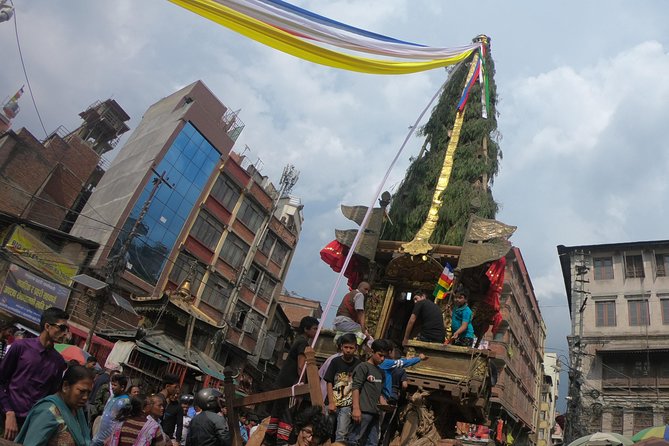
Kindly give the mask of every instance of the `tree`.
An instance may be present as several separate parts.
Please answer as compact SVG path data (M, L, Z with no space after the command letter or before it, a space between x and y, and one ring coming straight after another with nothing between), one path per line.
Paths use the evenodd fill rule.
M496 113L496 86L494 80L494 64L488 47L484 65L487 70L490 100L487 119L482 117L481 96L481 85L477 82L472 88L466 108L459 143L455 154L450 181L442 197L443 204L439 212L439 220L429 242L435 244L461 245L470 215L474 213L484 218L494 218L498 209L490 188L497 173L502 154L498 144ZM426 218L444 159L456 117L457 105L462 93L472 58L452 70L449 80L429 120L419 132L425 139L421 153L410 165L403 181L393 197L389 214L392 224L386 223L381 239L407 241L412 239Z

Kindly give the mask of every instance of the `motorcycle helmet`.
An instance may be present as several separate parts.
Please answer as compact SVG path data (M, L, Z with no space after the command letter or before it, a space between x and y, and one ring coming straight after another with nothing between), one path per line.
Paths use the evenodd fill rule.
M183 394L185 395L181 395L179 400L180 404L194 405L193 404L194 400L194 396L190 394Z
M221 408L221 403L218 402L223 398L223 394L219 390L212 388L205 388L198 391L194 398L194 402L196 406L203 410L207 411L211 411L218 412Z

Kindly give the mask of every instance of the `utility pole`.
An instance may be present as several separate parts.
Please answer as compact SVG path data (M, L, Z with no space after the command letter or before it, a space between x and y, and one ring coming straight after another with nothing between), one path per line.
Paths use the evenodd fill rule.
M153 186L148 198L144 203L141 210L126 239L122 245L118 253L111 257L105 267L105 281L107 285L103 292L104 294L97 301L91 327L84 346L84 351L89 351L94 333L97 325L102 315L105 303L111 299L113 291L117 284L118 280L126 268L127 263L126 256L133 240L136 236L139 228L160 186L164 184L173 190L173 186L168 183L169 179L165 176L166 172L164 170L160 175L156 170L152 168L153 173L158 176L152 179Z
M585 345L583 341L584 321L584 313L590 293L586 290L586 286L589 282L586 277L590 269L586 261L584 251L574 253L580 257L575 263L573 273L574 277L572 285L572 334L569 338L569 351L570 355L568 403L567 408L565 436L564 440L566 444L585 434L581 419L583 412L581 393L581 387L583 383L582 359L584 352Z

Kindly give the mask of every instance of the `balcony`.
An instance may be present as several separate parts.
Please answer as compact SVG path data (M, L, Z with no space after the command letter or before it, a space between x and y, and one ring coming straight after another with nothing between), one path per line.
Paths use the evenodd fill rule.
M646 377L632 377L628 378L626 377L606 378L602 380L602 387L605 389L623 389L653 388L651 389L660 388L669 388L669 377L660 377L648 376Z

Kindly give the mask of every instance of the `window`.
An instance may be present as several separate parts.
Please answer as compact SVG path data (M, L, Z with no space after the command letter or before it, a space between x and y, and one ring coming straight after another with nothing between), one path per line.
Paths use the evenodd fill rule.
M245 279L247 285L251 290L255 291L262 278L262 272L259 268L254 265L252 265L249 269Z
M625 278L644 278L644 267L643 262L642 255L629 255L625 257Z
M230 179L224 176L219 176L216 181L213 187L210 195L214 197L219 202L229 211L233 210L241 194L241 188Z
M616 326L616 311L615 300L609 301L595 301L596 313L596 326L603 327Z
M662 298L661 300L660 298L662 317L662 321L663 325L669 325L669 298Z
M538 439L540 440L544 440L545 438L545 433L544 429L540 429L538 435Z
M609 280L614 278L613 269L613 262L612 257L602 257L593 259L594 269L594 280Z
M242 329L246 334L254 339L257 339L262 325L262 319L261 315L253 311L248 310L243 324Z
M276 235L270 232L268 232L260 248L260 251L264 253L265 255L269 255L270 252L273 246L277 239Z
M654 416L652 407L634 407L634 420L633 425L635 433L636 432L653 426L653 422Z
M283 266L283 263L289 251L289 248L281 242L277 242L275 246L270 259L280 266Z
M221 251L220 257L224 260L231 266L237 270L242 264L246 255L249 250L249 246L237 236L233 233L229 233L226 238Z
M201 210L195 222L190 234L210 249L214 251L223 231L224 225L213 217L208 211Z
M224 312L233 287L230 283L217 274L212 274L209 278L202 293L201 300L219 311Z
M669 254L656 254L656 277L666 277L669 272Z
M266 216L266 215L262 208L253 202L250 198L246 198L242 203L237 215L237 219L239 220L252 231L256 232L262 223Z
M649 325L649 309L647 300L628 300L629 324L630 326L634 326Z
M233 313L232 320L235 327L241 330L243 326L250 309L249 307L240 303L237 303L234 314Z
M203 190L205 185L214 172L221 155L199 132L191 123L187 122L156 167L156 171L165 173L173 187L160 186L147 209L139 229L142 236L132 240L128 255L130 264L134 265L132 273L152 285L156 284L164 269L169 253L181 234L187 219ZM145 185L128 217L123 224L123 233L128 234L139 217L154 185L151 180ZM123 243L114 245L112 253L117 253Z
M623 407L613 407L611 410L611 432L623 435Z
M258 290L258 296L265 298L266 300L270 300L276 287L277 283L276 281L272 279L266 274Z

